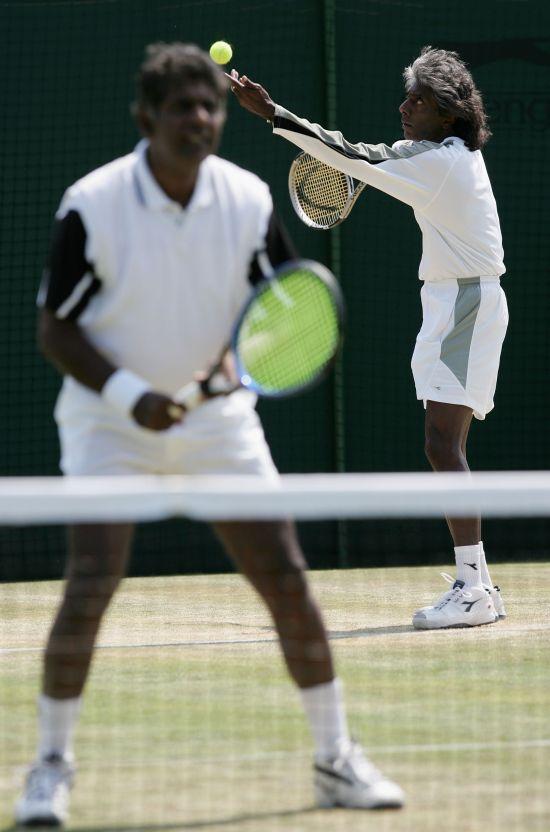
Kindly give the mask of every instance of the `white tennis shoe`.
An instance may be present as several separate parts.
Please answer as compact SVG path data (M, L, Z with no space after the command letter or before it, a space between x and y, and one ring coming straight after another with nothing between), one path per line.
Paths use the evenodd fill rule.
M69 796L74 777L74 767L57 755L52 755L44 760L36 762L28 772L23 793L16 806L15 813L15 818L17 825L25 827L37 827L42 826L57 827L62 826L68 817L69 803Z
M466 627L470 627L493 623L499 618L492 599L490 591L484 588L472 587L465 589L464 581L456 580L446 573L441 573L442 577L453 585L451 589L445 593L431 606L425 607L415 612L412 619L413 627L417 629L436 629Z
M347 742L343 747L338 757L328 760L316 760L314 767L314 781L316 804L320 808L340 807L358 809L398 809L404 805L405 797L403 790L395 783L388 779L367 759L361 746L355 742Z
M486 587L486 589L489 593L493 602L494 607L498 618L502 619L507 617L506 611L502 597L500 587L496 585L491 587Z

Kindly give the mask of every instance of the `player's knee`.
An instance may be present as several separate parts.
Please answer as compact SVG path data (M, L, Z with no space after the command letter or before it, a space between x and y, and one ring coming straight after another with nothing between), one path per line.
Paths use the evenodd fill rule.
M115 593L120 581L120 576L91 576L74 576L68 581L62 608L65 615L69 616L73 620L98 620L102 617Z
M305 573L302 569L296 567L281 571L269 576L265 583L265 599L273 613L299 612L309 601L309 588Z
M425 438L424 451L427 459L434 468L440 454L440 444L435 436L431 433L427 431Z
M308 583L304 571L298 567L283 574L279 577L277 582L280 594L285 598L296 599L305 597L308 593Z
M426 456L432 466L435 470L453 467L462 458L462 452L458 440L454 437L446 434L432 427L426 431L425 443L424 448Z

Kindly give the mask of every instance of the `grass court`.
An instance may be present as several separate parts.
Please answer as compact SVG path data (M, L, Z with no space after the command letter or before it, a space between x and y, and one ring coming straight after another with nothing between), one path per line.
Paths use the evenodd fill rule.
M312 572L311 581L324 611L339 674L344 682L352 733L364 743L373 761L406 789L409 804L400 812L319 811L314 808L311 774L311 743L297 693L288 680L271 622L250 587L237 575L126 579L103 625L76 737L78 769L69 829L91 832L171 832L184 829L217 832L320 832L338 830L369 832L549 832L550 820L550 563L495 565L493 576L502 587L508 618L493 625L467 630L415 632L410 623L412 610L428 603L446 588L433 567ZM0 665L0 830L12 829L12 806L35 748L35 702L40 682L40 655L61 589L61 582L4 584Z

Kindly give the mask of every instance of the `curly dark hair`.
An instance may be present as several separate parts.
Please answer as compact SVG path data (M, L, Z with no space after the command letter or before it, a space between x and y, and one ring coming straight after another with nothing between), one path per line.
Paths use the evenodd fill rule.
M481 94L476 87L471 74L464 63L456 52L424 46L416 60L404 70L403 75L407 92L415 85L430 92L441 114L454 116L453 134L463 139L467 147L472 151L482 148L492 135L488 125L488 118L485 111Z
M222 71L211 59L208 54L193 44L177 42L170 43L158 42L146 46L145 58L136 76L136 100L132 106L134 112L138 109L157 109L175 85L185 80L204 81L217 93L221 103L225 103L228 87L228 83Z

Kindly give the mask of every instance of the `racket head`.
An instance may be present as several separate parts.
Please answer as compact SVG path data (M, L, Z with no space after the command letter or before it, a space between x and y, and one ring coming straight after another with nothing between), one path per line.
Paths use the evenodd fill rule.
M245 306L235 326L231 343L237 375L242 386L264 397L279 398L295 395L316 385L330 371L342 343L344 319L344 301L340 287L331 272L320 264L309 260L288 261L271 276L261 281Z
M355 185L351 177L327 165L302 151L293 161L290 168L288 182L289 192L292 205L299 218L308 226L320 230L327 230L341 223L348 214L354 202Z

